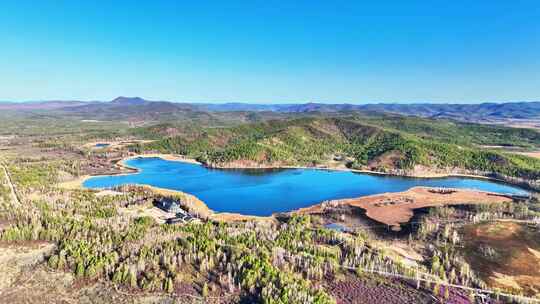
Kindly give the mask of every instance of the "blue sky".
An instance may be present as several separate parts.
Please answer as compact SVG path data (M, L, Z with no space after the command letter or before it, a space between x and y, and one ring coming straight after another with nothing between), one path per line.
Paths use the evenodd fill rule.
M397 102L472 102L526 100L540 100L540 2L515 0L431 1L188 1L21 1L2 0L0 4L0 100L35 100L54 99L109 100L119 95L138 96L155 100L218 102L238 101L260 103L301 102L313 101L338 103Z

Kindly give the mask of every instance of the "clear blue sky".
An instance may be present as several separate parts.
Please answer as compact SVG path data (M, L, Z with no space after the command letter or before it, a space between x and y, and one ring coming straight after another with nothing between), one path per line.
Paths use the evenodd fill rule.
M524 100L540 100L540 1L499 0L353 1L146 1L21 1L1 0L0 5L0 100L33 100L58 99L109 100L119 95L140 96L148 99L182 101L303 102L307 101L363 103L368 102L468 102Z

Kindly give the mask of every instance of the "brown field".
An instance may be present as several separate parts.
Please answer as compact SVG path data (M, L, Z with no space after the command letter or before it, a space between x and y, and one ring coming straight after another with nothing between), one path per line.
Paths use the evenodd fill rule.
M481 224L469 225L464 227L465 255L469 263L472 267L490 287L522 293L528 296L540 296L540 231L536 228L529 227L525 225L512 222L496 222Z
M507 126L507 127L522 128L540 129L540 120L536 119L503 119L495 121L489 122L487 123L489 124L493 124Z
M516 153L519 154L535 158L540 158L540 151L537 151L533 152L526 152Z
M426 293L398 281L392 282L392 280L382 279L379 281L357 278L352 276L345 279L332 280L328 285L327 289L331 295L335 297L337 304L360 304L383 303L393 304L402 303L432 303L433 299Z
M440 292L435 298L431 288L426 288L424 285L417 289L415 283L394 279L385 278L371 274L367 276L346 275L332 280L325 284L326 289L334 296L337 304L360 304L383 303L393 304L404 303L413 303L417 304L426 303L465 304L471 303L466 294L461 290L450 288L448 294L448 298L444 297L445 290L442 286Z
M454 189L447 192L442 192L435 188L421 187L414 187L405 192L393 193L387 193L362 197L351 199L337 200L328 202L297 210L293 213L306 214L311 214L324 213L327 206L341 206L345 205L357 207L364 209L368 217L379 222L393 227L393 229L400 230L400 224L407 223L414 215L414 209L429 207L449 205L472 204L487 204L509 202L513 200L510 197L481 191Z

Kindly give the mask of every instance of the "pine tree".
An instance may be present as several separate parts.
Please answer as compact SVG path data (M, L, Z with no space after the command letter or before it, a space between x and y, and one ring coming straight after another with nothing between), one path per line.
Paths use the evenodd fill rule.
M130 287L134 288L138 288L136 274L131 271L129 271L128 274L128 279Z
M208 296L209 291L208 290L208 286L206 282L205 282L202 288L202 297L207 298Z
M121 267L118 267L114 272L113 277L112 279L114 283L121 283L122 281L122 271Z
M171 278L170 277L168 278L167 279L165 283L165 291L168 293L172 293L174 289L173 286L173 282Z
M54 268L54 269L58 268L58 259L59 261L58 255L54 255L50 257L48 263L49 267Z
M85 271L84 264L80 261L79 261L76 266L76 273L75 273L77 277L81 277L84 276Z
M437 283L436 283L433 288L433 293L437 298L440 294L440 285Z

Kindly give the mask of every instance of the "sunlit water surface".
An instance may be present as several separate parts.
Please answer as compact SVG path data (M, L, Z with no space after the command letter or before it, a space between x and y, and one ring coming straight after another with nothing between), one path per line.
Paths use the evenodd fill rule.
M265 169L249 170L231 170L211 169L195 164L166 160L159 158L137 158L126 161L127 165L138 168L141 172L125 175L92 177L84 182L86 188L106 188L126 184L146 184L167 189L178 190L195 195L207 204L209 208L219 212L231 212L244 214L265 216L273 213L288 211L312 205L326 200L348 198L387 192L399 192L417 186L464 188L502 193L523 194L524 190L508 185L485 180L458 177L438 178L410 178L359 173L310 169L289 169L269 170Z

